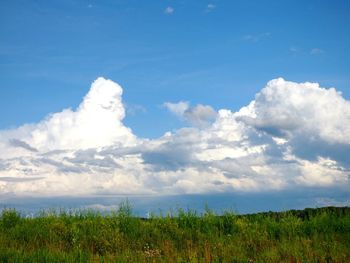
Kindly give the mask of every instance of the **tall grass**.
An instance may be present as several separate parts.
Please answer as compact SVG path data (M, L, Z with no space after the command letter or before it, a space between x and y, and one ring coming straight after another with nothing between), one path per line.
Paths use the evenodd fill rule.
M94 211L75 211L45 212L34 218L24 218L15 210L3 210L0 219L0 262L350 262L350 208L337 208L333 207L276 213L263 213L248 215L237 215L229 211L218 216L206 206L205 213L199 214L193 210L184 210L180 209L165 216L152 215L147 219L134 217L129 203L123 203L117 211L104 215Z

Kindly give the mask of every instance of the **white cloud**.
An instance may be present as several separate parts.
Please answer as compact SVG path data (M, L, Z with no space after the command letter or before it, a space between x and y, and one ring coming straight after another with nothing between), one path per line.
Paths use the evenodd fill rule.
M194 107L190 108L184 112L184 118L189 122L196 126L200 127L204 127L208 125L214 120L215 120L217 113L211 106L199 104Z
M127 114L127 115L132 116L136 115L140 113L142 113L142 114L147 112L147 110L144 106L136 104L126 104L125 106Z
M177 103L173 103L167 102L162 105L165 107L171 112L181 119L185 120L186 121L192 125L199 127L204 127L210 124L215 120L217 113L211 106L199 104L191 108L189 102L188 102L181 101Z
M216 6L213 4L209 4L208 3L207 8L212 9L214 9Z
M247 113L243 113L243 110L238 114L245 123L265 132L278 137L284 137L292 139L299 138L301 139L307 137L309 141L318 140L333 144L338 143L346 145L350 144L349 138L350 130L350 102L344 99L341 94L333 88L328 89L322 88L316 83L299 83L289 82L280 78L270 81L267 85L261 92L257 94L255 100L248 106L251 108Z
M305 160L300 160L301 168L301 175L296 177L296 182L303 185L318 186L327 186L331 185L336 182L342 183L347 181L348 173L344 172L342 168L338 166L336 161L319 157L317 162L312 162Z
M217 6L211 3L210 3L206 6L206 10L205 10L207 13L213 11L216 7Z
M313 48L312 50L311 48L310 54L313 55L317 55L325 53L324 52L324 50L319 48Z
M299 48L295 47L296 46L292 46L289 48L289 52L290 51L294 53L299 52Z
M165 14L170 15L174 13L174 8L170 6L168 6L164 11Z
M125 110L121 100L122 92L122 88L117 84L109 80L102 78L98 78L92 85L90 90L76 110L69 109L65 109L61 112L52 114L38 124L26 125L20 127L14 130L2 131L1 134L3 139L13 141L20 141L28 146L26 148L32 147L38 150L43 151L62 149L81 149L94 148L106 146L116 143L127 144L131 144L135 143L135 138L130 129L124 126L122 121L125 116Z
M280 78L271 81L256 96L250 104L236 112L225 109L215 112L210 106L200 105L191 107L188 102L164 103L165 107L181 118L192 123L193 127L180 129L172 133L168 132L158 139L138 139L122 122L126 112L122 102L122 88L110 80L98 78L92 85L90 90L76 110L66 109L61 112L52 114L37 124L24 125L14 130L0 131L0 196L9 194L47 196L113 194L161 194L270 191L308 187L321 187L329 189L349 189L350 151L350 102L344 99L334 88L329 89L321 88L317 83L298 83L286 81Z
M267 38L271 36L271 33L269 32L264 32L266 33L257 34L253 34L255 35L250 34L243 36L243 40L247 41L256 42L257 42L263 39Z
M188 110L189 106L189 102L183 101L181 101L177 103L166 102L162 105L166 108L171 112L176 115L176 116L181 117L183 116L186 110Z

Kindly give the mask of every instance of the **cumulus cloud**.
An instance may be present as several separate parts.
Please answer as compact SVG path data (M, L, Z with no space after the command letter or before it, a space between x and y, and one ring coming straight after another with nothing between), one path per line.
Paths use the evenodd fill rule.
M177 103L166 102L162 105L165 107L171 112L179 117L182 117L184 115L185 111L189 109L189 102L183 101L181 101Z
M30 145L23 141L16 139L12 139L8 141L11 146L24 148L25 149L29 151L35 152L39 151L38 150L30 146Z
M202 127L208 125L211 121L215 120L217 113L211 106L199 104L194 107L187 110L184 114L185 119L187 120L194 125Z
M125 116L125 110L121 100L122 92L122 88L117 84L109 80L102 78L98 78L91 86L90 90L84 98L82 102L76 110L66 109L60 112L52 114L38 124L34 124L24 125L16 129L1 132L2 141L8 141L11 146L20 147L32 151L36 149L41 151L45 151L63 149L83 149L107 146L115 143L128 144L134 144L135 138L130 129L124 126L122 121Z
M77 109L66 109L58 113L51 114L40 123L24 125L16 129L0 131L0 196L9 194L39 196L122 194L160 194L275 191L315 187L330 189L349 189L350 151L350 104L335 88L325 89L314 83L298 83L286 81L281 78L270 81L255 97L253 101L236 112L226 109L222 109L216 112L212 107L200 104L193 106L184 101L163 104L167 109L193 126L169 132L156 139L137 138L123 123L125 108L122 102L122 87L110 80L98 78L93 84Z
M286 81L280 78L270 81L267 85L261 92L257 94L255 100L248 106L243 108L237 114L238 118L247 125L252 126L256 129L268 134L271 136L285 139L291 147L293 153L299 157L310 160L316 160L318 156L335 159L344 164L350 165L350 158L344 153L349 151L350 142L348 134L350 134L350 102L344 99L341 94L333 88L328 89L322 88L316 83L296 83Z
M215 120L217 113L211 106L199 104L191 108L189 102L188 102L181 101L177 103L173 103L167 102L163 104L167 109L178 117L182 119L195 126L204 127L208 125L213 121Z

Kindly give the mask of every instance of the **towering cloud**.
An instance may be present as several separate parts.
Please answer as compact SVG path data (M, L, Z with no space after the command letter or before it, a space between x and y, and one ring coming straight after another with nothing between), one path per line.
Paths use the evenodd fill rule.
M278 79L270 81L248 106L241 108L237 113L223 108L217 112L210 106L198 105L192 108L188 102L163 104L171 111L188 122L191 126L180 129L172 133L168 132L158 139L138 139L122 121L126 114L122 101L122 88L110 80L98 78L92 85L90 90L76 110L66 109L61 112L52 114L37 124L24 125L16 129L0 131L0 194L33 195L45 196L74 194L75 195L148 193L155 194L201 193L243 191L247 192L284 190L299 187L323 187L329 189L349 189L350 149L350 102L344 99L341 94L334 89L325 89L314 83L296 83Z
M118 84L100 77L92 83L90 90L76 110L66 109L58 113L52 114L38 124L26 125L19 127L18 129L1 132L2 144L8 142L8 147L20 147L27 150L36 149L43 151L71 149L84 149L108 146L115 144L131 145L134 144L136 139L131 130L123 125L122 121L125 116L125 110L122 101L122 89Z
M350 165L350 145L350 102L344 99L341 94L333 88L329 89L322 88L316 83L302 83L300 84L286 81L280 78L270 81L264 89L256 95L255 101L251 102L249 106L242 109L239 113L239 119L248 125L273 137L285 140L291 148L292 153L306 160L316 160L320 157L333 159L345 166Z
M322 88L316 83L299 83L289 82L280 78L270 81L267 85L261 92L256 95L256 99L247 108L250 110L241 114L245 117L241 119L248 124L266 132L279 137L290 138L298 136L315 136L319 139L331 143L336 143L349 144L350 142L348 134L350 134L350 102L344 99L334 88L328 89Z

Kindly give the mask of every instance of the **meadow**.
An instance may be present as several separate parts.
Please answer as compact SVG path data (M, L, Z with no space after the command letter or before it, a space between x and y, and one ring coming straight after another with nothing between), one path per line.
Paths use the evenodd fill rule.
M102 214L95 211L44 211L34 217L26 217L12 209L3 209L0 220L0 262L251 262L350 262L350 207L331 207L280 212L271 212L243 215L239 215L229 211L218 215L208 208L200 214L193 210L178 209L162 215L152 215L147 219L134 216L130 204L125 201L118 210L107 214Z

